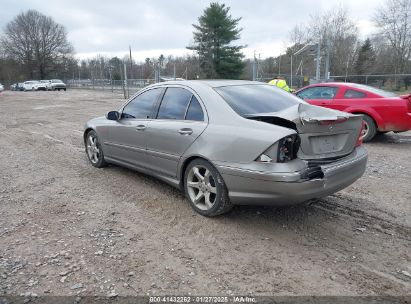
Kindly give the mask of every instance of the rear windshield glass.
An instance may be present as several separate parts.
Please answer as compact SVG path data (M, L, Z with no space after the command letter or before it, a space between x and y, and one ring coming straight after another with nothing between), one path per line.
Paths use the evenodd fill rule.
M219 87L215 89L231 107L235 111L242 116L246 116L252 114L278 112L295 105L304 102L300 99L289 93L283 90L270 85L239 85L233 86Z
M394 93L390 92L384 90L369 86L360 84L352 84L352 88L353 87L369 91L370 92L379 95L383 97L394 97L398 96Z

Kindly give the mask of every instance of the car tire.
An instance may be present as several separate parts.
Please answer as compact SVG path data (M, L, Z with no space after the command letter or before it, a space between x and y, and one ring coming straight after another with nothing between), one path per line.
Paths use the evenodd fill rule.
M66 88L62 89L65 91L66 91Z
M106 167L107 163L104 158L104 154L98 137L96 132L93 129L86 134L85 141L85 150L88 158L91 164L95 167L99 168Z
M209 162L202 159L196 159L191 161L187 167L184 174L184 188L186 196L192 208L201 215L209 217L213 217L227 212L231 210L233 206L229 198L227 188L222 177L214 166L209 163Z
M364 126L363 135L363 142L366 142L364 143L371 141L375 136L377 132L377 130L376 125L374 121L371 117L367 115L363 115L363 120L365 124Z

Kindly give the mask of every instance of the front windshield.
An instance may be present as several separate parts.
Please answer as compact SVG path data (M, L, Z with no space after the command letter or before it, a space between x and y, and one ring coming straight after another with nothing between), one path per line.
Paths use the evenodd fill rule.
M291 94L271 85L263 85L265 84L257 85L252 84L248 85L235 85L215 88L215 89L231 107L235 111L241 116L245 116L254 114L278 112L300 103L304 103L305 102Z
M394 93L380 89L371 86L359 84L353 84L350 86L357 88L362 89L383 97L396 97L398 96Z

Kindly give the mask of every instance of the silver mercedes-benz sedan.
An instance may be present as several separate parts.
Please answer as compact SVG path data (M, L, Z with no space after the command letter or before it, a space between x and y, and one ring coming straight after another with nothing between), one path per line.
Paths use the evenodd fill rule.
M126 102L119 110L108 112L106 116L93 119L85 123L84 140L87 155L92 165L99 168L111 163L152 175L184 191L193 209L204 216L215 216L228 211L236 204L290 205L329 195L346 187L362 176L365 170L368 152L361 146L362 115L355 115L310 105L297 97L273 86L264 83L245 81L216 80L212 81L178 81L155 84L144 88Z

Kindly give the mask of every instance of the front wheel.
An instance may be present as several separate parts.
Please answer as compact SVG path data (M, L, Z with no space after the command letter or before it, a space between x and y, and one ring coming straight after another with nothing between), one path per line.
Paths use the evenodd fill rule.
M85 141L85 147L88 158L91 163L94 167L101 168L107 166L99 139L96 132L93 130L87 133Z
M204 216L213 217L227 212L232 209L232 204L229 199L227 188L222 177L216 169L208 162L202 159L194 159L188 166L185 172L184 179L184 184L186 196L188 199L192 208L197 212Z

